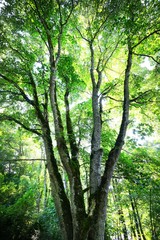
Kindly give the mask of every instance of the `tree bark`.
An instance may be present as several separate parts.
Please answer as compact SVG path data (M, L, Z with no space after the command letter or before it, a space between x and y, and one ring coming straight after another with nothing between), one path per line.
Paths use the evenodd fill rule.
M97 70L98 75L98 79L96 82L96 78L94 72L95 68L94 59L94 52L93 43L92 40L89 44L90 48L91 58L91 62L90 75L92 83L92 101L93 121L93 127L92 134L91 147L90 166L90 192L91 196L94 195L100 185L101 179L101 160L103 151L101 147L101 133L102 127L101 116L99 98L99 92L102 80L102 72L101 72Z

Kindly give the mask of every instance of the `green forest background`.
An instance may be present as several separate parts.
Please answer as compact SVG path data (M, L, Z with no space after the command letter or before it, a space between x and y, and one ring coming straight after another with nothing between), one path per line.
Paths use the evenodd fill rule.
M61 240L61 234L54 204L49 176L47 168L53 159L47 159L45 152L45 142L48 136L53 148L49 150L55 157L55 164L63 182L64 193L70 204L71 190L69 180L70 173L63 165L63 143L69 153L67 156L71 163L71 175L76 177L76 170L80 171L79 181L82 185L82 193L85 206L89 213L89 185L92 136L94 118L92 101L93 89L97 90L95 95L97 100L98 123L100 126L98 151L103 149L100 177L104 174L105 166L108 158L115 149L115 144L119 131L123 112L125 99L123 90L124 80L127 74L127 56L132 55L132 66L128 71L128 76L130 94L127 103L130 110L129 121L125 122L128 127L125 142L120 143L120 156L115 168L109 189L109 193L105 234L106 240L160 240L160 130L159 126L160 118L160 50L160 20L159 16L160 4L159 0L130 1L126 0L122 1L82 1L6 0L0 6L1 19L0 24L2 31L0 41L1 49L0 58L0 240ZM78 157L75 164L73 151L75 144ZM54 92L55 99L52 98Z

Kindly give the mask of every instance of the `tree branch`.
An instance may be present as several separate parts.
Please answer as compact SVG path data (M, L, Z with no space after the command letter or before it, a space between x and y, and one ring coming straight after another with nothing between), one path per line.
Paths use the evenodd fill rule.
M72 14L74 7L74 5L73 0L70 2L72 2L72 6L70 11L67 17L63 23L63 21L62 17L61 4L59 0L57 0L57 2L59 10L59 14L60 18L59 22L60 26L58 38L58 50L55 62L55 66L58 62L60 57L61 51L61 39L63 31L64 26L67 24Z
M15 82L11 79L10 79L2 74L0 72L0 77L7 81L8 82L12 84L16 87L16 90L17 88L25 100L27 102L31 105L34 106L34 101L30 99L29 98L21 87Z
M0 93L9 93L9 94L21 96L21 94L20 93L7 90L0 90Z
M157 61L153 56L146 54L142 54L133 52L134 55L139 56L151 58L152 60L158 64L160 64L160 62Z
M118 102L123 102L121 103L125 102L123 100L119 100L109 96L107 96L107 98L111 98L110 99L115 101Z
M109 153L108 158L108 159L106 162L104 173L101 180L101 191L102 197L105 193L104 189L108 190L113 173L114 167L118 159L124 143L124 139L126 134L127 127L129 122L128 120L129 116L129 80L132 63L132 53L130 41L128 41L128 51L127 64L125 72L124 87L124 93L123 110L122 119L120 128L119 133L116 140L115 145L111 150Z
M75 7L74 4L73 0L71 2L72 6L70 11L67 17L66 18L66 19L63 23L62 18L62 16L60 4L59 0L57 0L57 2L59 6L60 15L61 21L62 26L65 26L68 22L72 14L74 7ZM78 4L78 3L77 2L77 4Z
M104 26L104 25L111 14L112 14L113 10L106 16L106 17L102 22L97 30L94 35L92 39L93 42L94 40L100 31Z
M103 97L107 95L118 83L113 84L115 85L109 86L102 91L101 94L102 96L103 94Z
M36 8L36 12L38 15L38 17L45 31L47 38L48 42L48 46L46 43L46 47L47 46L50 53L50 57L52 60L53 63L54 61L53 50L53 46L50 33L50 29L46 21L42 16L39 10L38 3L37 5L37 0L33 0ZM43 38L42 39L44 42Z
M103 65L102 71L103 70L104 70L108 62L113 55L117 48L120 41L121 40L118 40L114 48L108 57L105 61Z
M49 49L49 47L42 34L40 30L36 25L35 28L39 34L45 45L46 45L47 49Z
M42 134L35 129L30 128L24 124L20 121L9 115L1 114L0 115L0 121L12 121L16 123L22 127L26 130L33 133L37 134L38 136L42 136Z
M130 103L135 102L137 102L138 99L140 99L145 95L152 92L151 88L150 90L148 90L142 93L138 96L130 100Z
M18 51L18 49L16 49L13 47L12 46L6 37L5 39L8 44L10 49L14 52L18 54L18 55L22 61L23 62L25 62L25 65L27 63L28 59L23 56L21 52Z
M34 3L36 8L36 11L38 15L39 19L43 26L46 32L47 35L48 33L49 29L50 30L48 26L46 21L45 20L42 16L39 10L38 3L37 5L37 0L33 0Z
M48 161L45 159L25 159L21 158L23 159L6 159L2 161L5 162L9 162L22 161Z
M156 34L160 33L160 30L156 30L152 32L144 37L136 44L132 47L132 50L142 43L142 42L154 34Z
M87 42L90 43L90 40L89 40L83 36L81 32L78 28L77 26L76 29L82 38L83 39Z
M124 96L123 109L123 113L121 125L120 129L115 145L116 148L119 148L120 151L124 143L124 140L127 128L129 115L129 80L130 74L132 63L132 53L131 49L130 42L128 42L128 53L127 66L125 72L124 89Z

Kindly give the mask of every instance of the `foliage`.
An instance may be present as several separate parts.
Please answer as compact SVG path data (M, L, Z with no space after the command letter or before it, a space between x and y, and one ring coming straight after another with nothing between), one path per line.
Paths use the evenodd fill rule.
M56 221L55 210L53 203L48 203L45 208L42 201L50 201L44 199L44 178L43 173L45 168L42 163L27 161L27 156L30 160L33 156L36 156L35 148L40 146L37 142L33 143L29 136L22 132L21 129L13 130L8 124L7 133L1 125L1 129L4 135L1 136L1 141L0 148L4 151L1 151L0 168L1 166L0 181L0 225L1 239L7 240L16 239L32 239L36 238L36 232L39 233L39 237L42 239L53 239L53 235L58 240L58 225ZM31 142L32 144L32 152L31 149ZM5 146L7 142L8 146Z
M59 228L57 215L56 214L54 205L52 201L50 200L48 205L40 215L38 220L38 224L40 231L40 239L42 240L49 239L56 240L61 240L60 230Z
M158 42L160 30L159 19L159 12L160 6L158 0L133 1L95 0L87 2L82 0L64 1L55 0L51 1L37 0L7 0L2 3L0 8L1 16L0 26L2 30L0 41L1 45L0 88L0 118L1 124L0 135L3 143L0 145L2 213L7 220L12 220L13 231L12 236L16 234L17 239L33 230L41 231L43 238L59 237L59 231L55 220L57 215L61 228L61 235L64 240L82 240L87 239L104 240L106 213L110 214L107 205L110 183L113 175L113 182L111 188L113 196L108 200L116 202L112 208L118 212L115 216L115 222L120 227L117 231L109 220L108 236L119 238L123 234L125 239L133 235L145 239L145 235L153 238L158 236L159 232L155 218L156 210L160 208L156 200L154 205L152 201L155 197L159 176L155 170L158 164L158 160L159 128L159 49ZM22 161L12 162L17 159L40 158L40 147L47 165L50 180L51 192L55 206L51 203L47 207L47 186L45 167L41 160L39 163L33 160L29 163ZM17 236L16 227L21 229L22 233ZM144 215L141 209L151 209ZM130 227L127 233L128 224L124 222L130 221ZM146 227L150 223L150 234ZM152 145L150 139L157 140ZM52 231L57 232L56 237Z

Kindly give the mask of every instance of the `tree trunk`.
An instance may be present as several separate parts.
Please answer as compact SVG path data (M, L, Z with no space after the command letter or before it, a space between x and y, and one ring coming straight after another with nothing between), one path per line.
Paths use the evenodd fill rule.
M133 218L132 220L133 216L130 212L130 209L129 212L130 223L131 235L131 239L133 235L136 240L137 235L136 237L136 234L135 227L133 222Z
M129 196L131 204L133 215L135 223L136 230L138 237L137 235L138 240L141 240L141 235L140 231L137 217L135 208L133 200L130 192L129 191Z
M139 227L141 234L141 235L143 239L144 240L146 240L146 238L144 234L142 226L141 221L138 210L137 204L135 199L133 196L133 200L136 212L138 221L139 223Z
M73 225L73 239L78 240L83 239L85 234L83 225L85 224L86 219L87 215L86 214L84 200L79 168L80 168L78 160L78 151L72 127L72 123L70 117L69 110L68 93L67 91L65 95L66 115L66 121L68 137L70 145L70 150L68 147L64 135L63 125L59 109L57 100L56 77L56 69L53 67L50 78L50 97L53 114L54 120L55 133L57 145L58 150L61 161L66 172L68 176L70 185L70 197L71 195L70 204L71 202L70 208L72 217Z
M47 180L47 166L45 162L44 164L44 185L43 183L44 189L44 200L43 204L44 206L44 210L47 206L47 202L48 196L47 192L48 194Z
M43 140L44 138L45 152L46 150L47 165L50 178L51 189L53 198L54 199L57 212L59 219L61 230L61 232L63 240L66 240L73 239L73 235L72 218L71 213L70 204L65 192L63 184L56 162L53 151L53 147L51 138L50 137L50 132L47 130L44 135Z
M156 240L158 238L157 234L155 230L154 219L155 217L153 213L153 209L152 204L153 204L152 200L153 202L152 197L152 191L150 188L150 193L149 202L150 200L149 205L150 207L149 212L150 220L151 230L152 236L152 240Z
M118 208L119 219L122 226L123 235L125 240L128 240L128 236L127 229L124 216L122 207L120 199L120 196L117 188L116 187L118 184L118 182L115 178L115 182L114 180L112 180L112 184L114 192L115 193L113 197L115 198L114 201L119 203L119 210Z
M118 211L120 217L120 221L122 224L123 235L125 240L128 240L128 236L127 229L124 216L122 208Z

